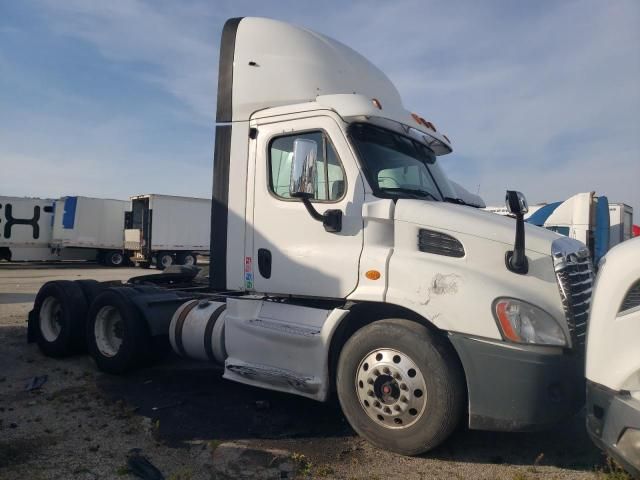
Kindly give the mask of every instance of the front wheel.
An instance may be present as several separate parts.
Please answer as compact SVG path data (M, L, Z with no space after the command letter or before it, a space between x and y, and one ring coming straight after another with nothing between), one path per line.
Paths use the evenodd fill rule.
M389 319L373 323L360 329L347 341L340 354L337 373L337 392L342 409L349 422L357 433L378 447L404 455L416 455L432 449L444 441L453 431L464 414L465 388L461 366L452 348L446 341L430 332L421 324L401 319Z

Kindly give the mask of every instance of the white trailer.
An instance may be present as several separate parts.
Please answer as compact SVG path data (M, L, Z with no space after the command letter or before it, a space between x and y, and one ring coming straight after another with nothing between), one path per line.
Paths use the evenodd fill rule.
M633 225L633 208L630 206L623 203L609 203L610 233L610 248L633 237L632 231Z
M57 200L56 204L51 242L51 248L58 253L68 248L83 249L89 249L97 253L95 259L108 266L121 266L126 264L126 256L124 252L124 230L125 214L130 203L122 200L94 198L79 196L66 196Z
M198 254L208 253L210 244L211 200L207 199L154 194L131 196L130 213L127 220L127 227L125 231L125 249L132 254L131 260L144 268L153 264L163 269L172 264L187 265L195 265Z
M595 443L610 454L629 471L634 478L640 478L640 352L639 348L640 330L640 238L634 238L615 247L603 258L598 274L590 315L586 356L587 400L587 430Z
M117 374L147 363L159 341L168 336L177 354L223 363L225 379L328 402L335 391L345 416L356 432L381 448L412 456L438 446L466 419L470 428L493 430L524 430L565 420L584 405L584 347L593 268L584 244L523 221L528 208L522 193L507 191L508 209L515 218L501 217L461 203L440 165L442 156L453 151L449 139L427 120L406 110L394 85L378 68L348 47L322 35L283 22L261 18L233 18L224 25L220 49L211 233L211 265L208 284L202 284L189 267L132 280L125 286L102 285L98 296L85 295L79 283L49 283L40 290L29 318L31 337L47 355L65 355L84 344L100 369ZM135 221L140 248L153 245L141 228L156 222L150 199ZM209 217L188 207L190 223L167 226L176 232L195 224L208 225Z
M50 256L49 245L52 235L52 224L55 200L25 197L0 196L0 259L19 261L40 260Z

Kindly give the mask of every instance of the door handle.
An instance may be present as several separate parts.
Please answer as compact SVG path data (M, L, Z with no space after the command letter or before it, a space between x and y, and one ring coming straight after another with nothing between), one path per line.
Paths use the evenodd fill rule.
M258 249L258 267L260 275L264 278L268 279L271 277L272 259L272 255L270 250L262 248Z

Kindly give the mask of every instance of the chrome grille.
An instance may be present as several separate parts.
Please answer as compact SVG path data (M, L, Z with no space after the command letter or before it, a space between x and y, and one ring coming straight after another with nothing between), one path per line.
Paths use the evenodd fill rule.
M587 325L592 294L593 270L591 259L586 248L580 242L567 238L562 238L553 242L552 251L556 276L571 339L574 346L583 347L586 339Z

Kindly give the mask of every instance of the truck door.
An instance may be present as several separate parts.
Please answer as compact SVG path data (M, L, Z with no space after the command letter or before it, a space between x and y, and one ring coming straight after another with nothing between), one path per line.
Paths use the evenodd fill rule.
M363 182L351 150L341 129L332 117L323 116L259 125L256 145L253 214L253 245L248 248L245 271L250 274L245 276L247 289L259 292L333 298L344 298L357 287L359 260L363 244L362 204L364 197ZM317 143L318 175L312 204L320 214L329 209L340 209L343 215L341 232L326 232L322 223L312 218L301 201L290 197L289 191L294 141L299 138L311 140Z

